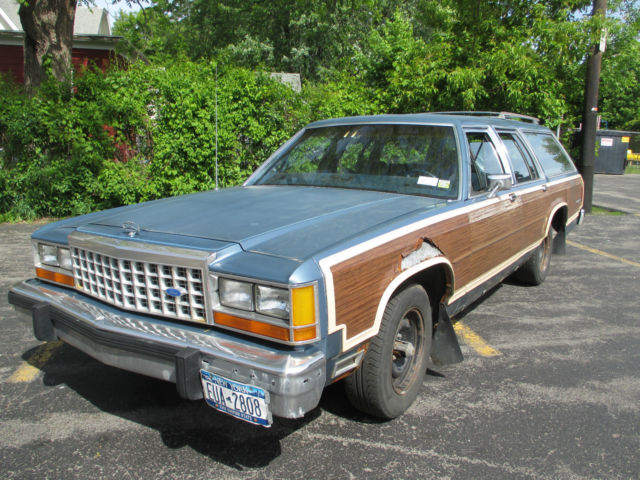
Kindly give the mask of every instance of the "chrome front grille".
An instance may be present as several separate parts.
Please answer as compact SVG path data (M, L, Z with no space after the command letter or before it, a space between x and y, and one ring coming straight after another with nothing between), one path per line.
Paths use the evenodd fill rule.
M107 303L124 309L188 321L206 322L204 275L202 269L123 259L72 246L73 270L76 288Z

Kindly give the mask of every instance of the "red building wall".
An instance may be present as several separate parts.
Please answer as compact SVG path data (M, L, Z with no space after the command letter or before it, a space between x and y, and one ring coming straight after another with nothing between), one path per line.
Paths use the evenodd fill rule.
M108 50L99 50L91 49L73 48L72 55L72 62L77 72L87 68L91 65L94 64L104 72L113 58L114 56L113 52Z
M11 45L0 45L0 73L12 75L16 82L21 84L24 83L24 66L23 47ZM115 56L114 51L77 48L73 48L72 53L72 62L77 72L81 72L93 64L94 64L104 72Z
M23 56L23 46L4 45L0 45L0 73L12 75L15 81L20 84L24 83Z

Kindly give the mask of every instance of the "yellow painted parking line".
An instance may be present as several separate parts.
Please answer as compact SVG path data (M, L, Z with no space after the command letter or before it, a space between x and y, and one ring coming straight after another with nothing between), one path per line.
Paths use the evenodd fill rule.
M640 267L640 263L629 260L597 249L593 248L571 241L567 240L566 243L571 246L585 250L590 252L596 254L618 261L636 267Z
M55 341L42 344L37 349L11 376L8 380L9 383L27 383L33 381L41 370L56 352L56 350L64 343L61 341Z
M497 356L501 355L501 352L491 346L479 335L466 325L459 321L453 325L455 332L462 337L466 344L475 350L480 355L488 357Z

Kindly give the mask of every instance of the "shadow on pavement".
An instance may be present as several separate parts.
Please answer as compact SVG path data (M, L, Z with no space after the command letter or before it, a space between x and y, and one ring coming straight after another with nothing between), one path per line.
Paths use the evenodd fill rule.
M188 401L179 397L174 384L129 372L105 365L66 344L62 345L44 366L39 366L44 374L43 384L50 386L65 385L93 404L102 411L158 431L165 445L170 448L177 449L187 446L217 462L239 470L265 467L282 453L280 441L300 428L316 419L321 413L321 408L317 408L301 419L275 419L270 429L252 425L215 411L203 401ZM37 347L25 352L22 356L26 361L33 356Z

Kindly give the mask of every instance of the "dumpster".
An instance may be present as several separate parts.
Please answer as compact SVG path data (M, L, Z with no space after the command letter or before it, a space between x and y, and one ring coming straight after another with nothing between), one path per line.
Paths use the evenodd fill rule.
M638 138L640 138L640 132L621 131L613 130L598 130L596 134L596 154L594 164L594 173L617 174L623 174L629 159L633 160L639 154L632 151L631 145L637 143Z

